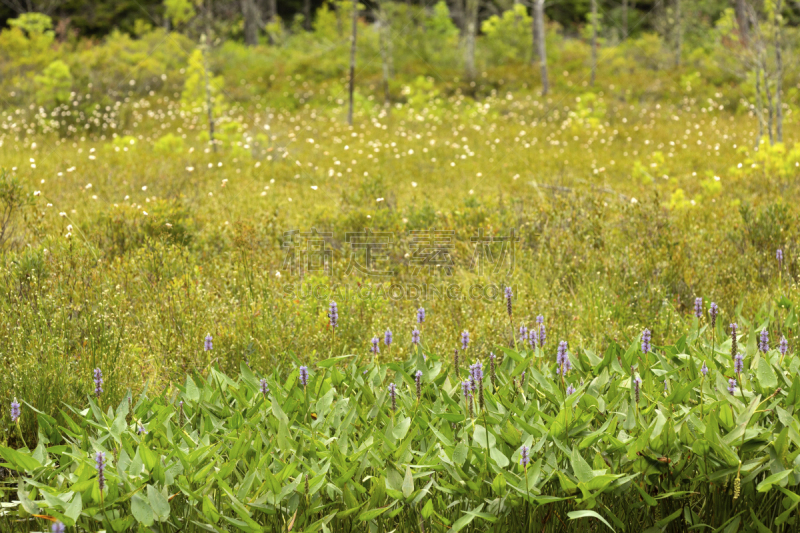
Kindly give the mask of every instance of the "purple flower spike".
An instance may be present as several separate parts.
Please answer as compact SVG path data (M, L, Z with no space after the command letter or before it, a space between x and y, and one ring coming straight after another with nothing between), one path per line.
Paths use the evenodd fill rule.
M782 356L785 356L788 350L788 342L786 338L782 336L782 337L779 344L779 350Z
M415 374L415 376L414 376L416 388L418 400L421 398L421 388L422 382L421 382L423 374L422 371L418 370Z
M62 522L58 521L51 525L51 533L65 533L66 529L65 530L65 526Z
M269 392L269 389L266 378L261 378L260 381L260 391L265 398Z
M522 325L521 325L519 329L520 343L524 343L528 338L528 330L526 326Z
M387 329L384 335L384 344L388 347L391 345L393 336L392 337L392 333L390 329Z
M471 387L471 382L470 380L466 380L462 382L462 391L465 398L466 399L467 399L470 393L472 386Z
M537 341L539 348L542 348L544 346L546 339L546 331L544 323L544 317L541 315L537 315L536 321L539 326L538 338Z
M103 390L102 386L104 382L103 380L103 376L102 372L100 368L94 368L94 374L95 394L97 398L102 394Z
M738 327L737 323L730 323L731 339L731 354L733 358L738 352L738 340L737 333Z
M737 387L737 380L731 377L728 381L728 392L732 395L734 395Z
M144 435L148 434L148 432L145 427L140 421L138 424L137 431L139 435Z
M565 376L572 368L571 362L568 355L568 345L566 341L561 341L558 346L557 359L557 373Z
M213 348L213 337L209 334L205 337L204 342L204 351L211 351Z
M763 329L760 334L759 348L762 353L765 353L769 351L769 335L767 330Z
M331 301L329 306L329 310L328 314L329 322L330 327L334 329L338 326L338 320L339 316L338 311L338 307L335 301Z
M461 335L462 343L462 351L467 349L467 348L469 344L469 332L465 330L466 331L463 331Z
M694 307L694 311L695 315L698 319L702 317L703 302L702 298L699 297L695 299Z
M371 345L371 350L373 354L376 354L380 352L379 345L379 340L377 337L373 337L371 341L372 347Z
M105 481L104 470L106 465L105 458L105 453L99 452L95 455L96 469L98 473L98 480L99 488L101 492L104 490L105 485Z
M714 328L716 323L716 319L718 315L719 311L717 304L713 301L710 305L709 310L709 315L711 319L712 328Z
M424 323L426 314L425 313L425 309L421 306L417 311L417 322L420 323Z
M21 415L20 405L15 397L11 404L11 417L12 423L17 423Z
M638 376L636 376L633 381L635 399L636 403L639 403L640 399L640 390L642 382L641 378Z
M777 249L776 254L776 258L778 261L778 262L782 264L783 260L783 252L781 249Z
M507 306L508 315L512 317L512 297L513 295L511 287L506 287L504 293L505 291L505 295Z
M415 345L419 345L420 341L420 332L416 327L412 332L412 344Z
M300 366L299 371L299 380L301 384L304 388L307 386L309 374L308 375L308 370L307 366Z
M644 329L641 335L641 350L644 355L650 352L652 348L651 343L652 336L649 329Z
M388 389L391 399L391 403L392 401L391 407L392 411L396 411L397 407L396 402L396 387L395 383L390 383Z
M704 377L707 376L709 370L707 366L705 360L700 370Z
M734 358L734 370L736 374L741 374L743 370L743 355L741 354L737 354Z
M568 396L573 394L577 391L576 390L571 384L567 387L566 391L566 395Z
M526 468L529 463L530 460L529 455L529 448L523 445L520 450L520 465L524 468Z

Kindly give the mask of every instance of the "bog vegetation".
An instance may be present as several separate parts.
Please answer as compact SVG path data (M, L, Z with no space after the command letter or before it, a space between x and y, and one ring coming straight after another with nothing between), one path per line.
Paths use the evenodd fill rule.
M332 3L292 20L272 14L247 38L246 17L224 17L209 5L169 0L163 7L169 30L149 19L94 40L79 39L43 13L23 13L0 32L0 354L2 530L43 531L55 521L73 531L362 531L553 530L681 531L693 526L727 532L794 530L798 501L797 357L798 193L796 6L773 1L727 9L713 2L663 2L652 14L599 2L599 16L576 19L541 2L488 12L428 5Z

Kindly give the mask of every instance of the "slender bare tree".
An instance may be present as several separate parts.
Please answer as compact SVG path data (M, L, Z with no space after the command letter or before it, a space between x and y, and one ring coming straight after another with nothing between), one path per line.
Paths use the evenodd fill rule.
M544 0L534 0L533 11L533 37L535 50L533 55L534 61L538 58L540 69L542 88L542 95L547 95L549 91L549 84L547 67L546 46L544 19Z
M591 48L591 74L590 85L594 86L596 77L597 61L597 36L598 32L597 23L597 0L591 0L592 33Z
M352 31L350 57L349 82L349 99L348 124L352 126L353 122L354 94L356 57L357 43L357 29L358 7L358 0L353 0L352 11Z
M740 41L747 46L749 39L749 20L746 0L735 0L735 13L739 30Z
M389 84L390 74L388 45L389 31L388 21L386 12L378 3L376 18L378 27L380 52L382 64L382 80L384 92L384 105L388 107L390 102L390 97Z
M682 22L681 0L674 0L675 34L675 63L678 68L681 66L682 54L683 29Z
M465 42L465 72L467 80L474 81L476 76L475 57L475 50L477 31L479 0L466 0L466 15L464 36Z
M783 125L782 102L783 67L782 48L783 44L782 25L782 17L781 13L783 8L781 0L775 0L774 22L775 26L774 34L775 38L776 68L775 105L776 113L776 132L777 142L783 143Z
M623 39L627 39L628 35L628 0L623 0L622 7L622 25Z
M303 6L304 26L305 30L309 31L312 29L311 18L311 0L304 0Z
M241 0L241 6L244 25L244 40L246 45L250 46L254 46L258 44L258 38L259 28L263 25L258 7L256 5L254 0Z

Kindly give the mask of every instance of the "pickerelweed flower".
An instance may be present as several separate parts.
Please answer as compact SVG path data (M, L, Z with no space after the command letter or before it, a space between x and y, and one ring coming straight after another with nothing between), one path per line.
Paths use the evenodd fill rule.
M65 533L66 529L65 530L65 526L61 521L57 521L51 525L51 533Z
M782 249L777 249L776 254L776 258L781 265L782 265L783 257L783 253Z
M373 354L376 354L380 352L379 345L379 340L377 337L373 337L371 341L372 347L371 345L371 350Z
M730 323L731 339L731 357L735 357L738 352L738 342L737 333L738 327L737 323Z
M734 358L734 371L736 374L740 374L743 370L743 355L741 354L737 354Z
M466 331L463 331L461 335L462 345L462 350L466 350L468 348L469 342L469 332L465 330Z
M299 371L299 380L301 384L304 388L307 386L309 374L308 375L308 370L307 366L300 366Z
M511 287L505 287L505 296L507 305L507 309L509 317L513 316L512 315L512 297L513 295Z
M520 343L524 343L528 338L528 330L526 326L522 325L519 328L519 341Z
M642 382L641 377L637 376L633 379L635 403L639 403L640 399L640 390Z
M204 342L204 351L209 351L213 349L213 337L209 334L205 337Z
M529 449L528 447L523 445L520 450L520 465L524 468L526 468L529 463Z
M97 452L95 456L96 465L96 469L98 473L98 480L99 488L101 492L104 490L105 485L105 481L104 470L106 465L105 458L105 453L101 452Z
M339 316L338 311L338 307L335 301L331 301L329 306L329 310L328 314L329 322L330 327L334 329L338 326L338 320Z
M702 365L700 370L704 377L707 376L709 370L707 366L705 360Z
M420 341L420 332L416 327L412 332L412 344L414 345L418 345Z
M558 374L565 375L571 368L571 363L569 360L567 353L568 349L568 345L566 341L560 341L559 344L557 354L557 366L556 373Z
M576 389L571 384L567 387L566 391L566 395L568 396L571 395L576 392Z
M782 335L779 345L779 350L782 356L785 356L788 350L788 343L787 339L783 336Z
M423 374L422 371L418 370L415 374L415 380L417 395L418 400L422 399L421 398L421 382Z
M737 380L733 378L729 378L728 383L728 392L732 395L734 395L736 390L737 384Z
M144 435L148 434L148 433L145 427L141 422L138 423L137 431L139 435Z
M21 415L20 405L15 397L11 403L11 417L12 423L17 423Z
M531 328L528 332L528 339L531 349L535 349L539 343L538 338L538 334L536 326L535 328Z
M546 331L544 323L544 317L541 315L537 315L536 321L539 326L537 342L540 349L544 346L546 339Z
M668 389L668 381L665 379L663 382L664 386L664 390L667 391Z
M490 362L490 377L492 384L492 386L496 388L496 355L490 352L489 360Z
M698 296L695 300L694 307L694 311L695 315L698 319L702 317L703 301L703 299L699 297Z
M713 301L710 305L709 310L709 314L711 318L711 323L712 329L716 326L716 321L719 311L717 304Z
M524 387L525 383L526 375L526 371L523 371L520 377L520 387Z
M269 392L269 389L266 378L261 378L260 381L260 391L265 398Z
M767 330L763 329L760 334L759 345L759 350L763 353L769 352L769 335Z
M396 387L395 383L390 383L388 389L392 403L391 406L392 411L396 411L397 406L396 403Z
M644 355L650 352L652 347L651 342L652 337L649 329L645 328L641 335L641 350Z
M93 382L94 380L95 388L94 392L97 398L102 394L103 390L102 386L104 382L102 372L100 368L94 368L94 377Z
M467 399L471 390L471 384L470 380L466 380L462 382L462 392L464 396L465 400Z
M417 316L416 314L417 322L420 323L424 323L426 314L425 313L425 309L421 306L417 311Z
M387 329L384 335L384 344L388 347L391 345L393 336L391 330L387 328Z

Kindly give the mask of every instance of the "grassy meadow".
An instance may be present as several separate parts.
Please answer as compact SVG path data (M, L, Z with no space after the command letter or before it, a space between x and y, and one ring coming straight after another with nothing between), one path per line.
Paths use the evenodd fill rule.
M558 38L552 26L552 92L541 96L538 72L522 54L500 67L491 32L481 41L479 78L468 84L447 57L436 63L413 31L397 42L398 62L385 103L376 33L363 22L353 126L347 126L346 43L331 36L334 20L321 18L311 45L286 34L283 47L217 44L208 51L216 142L210 143L202 55L188 37L157 31L54 52L39 63L68 65L73 85L66 100L53 83L32 77L36 63L3 67L17 88L0 113L0 353L0 399L22 401L22 417L0 419L3 465L32 481L25 487L12 474L1 520L5 531L41 531L53 516L75 531L534 531L602 531L597 514L619 531L675 531L702 523L718 531L791 531L800 497L785 487L798 481L798 331L796 309L800 222L793 200L800 192L795 87L785 89L783 142L771 144L760 132L747 80L736 79L715 50L693 54L680 70L662 69L668 55L648 36L603 47L596 83L590 86L586 43ZM368 231L388 236L380 261L394 273L383 278L349 268L356 254L346 235ZM513 262L480 272L472 267L476 235L503 237L517 236ZM415 269L418 235L435 230L450 232L449 268ZM286 232L325 232L313 243L323 262L300 273L286 261L294 243ZM729 323L737 322L746 371L734 369ZM567 341L574 370L568 381L555 364L559 341ZM97 486L94 453L107 453L109 492ZM518 328L536 329L541 314L549 341L532 347ZM453 294L421 294L408 288L422 285L458 288ZM485 377L479 401L475 375L466 369L480 359ZM0 34L0 53L20 42L9 29ZM653 349L639 350L644 329L651 331ZM772 348L758 349L760 331L767 329ZM102 370L103 394L95 395L95 368ZM531 462L520 467L520 446L531 449ZM713 328L707 313L712 301L720 307ZM299 385L300 366L311 370L310 383ZM330 301L338 303L338 323L330 325ZM513 313L507 311L505 287L513 290ZM396 383L399 399L389 400L388 383ZM694 315L695 298L704 299L700 318ZM395 335L390 349L383 341L387 328ZM416 371L426 386L417 394ZM411 343L418 326L422 344Z

